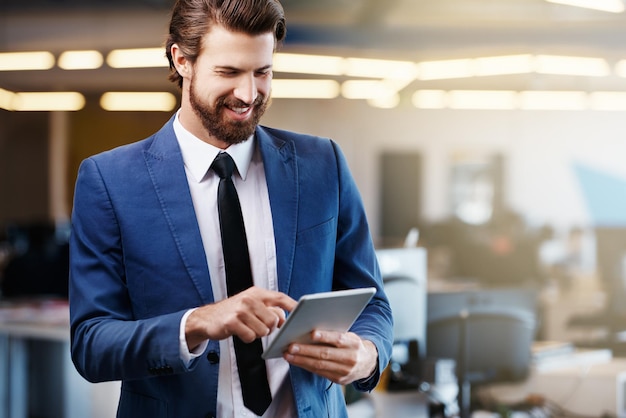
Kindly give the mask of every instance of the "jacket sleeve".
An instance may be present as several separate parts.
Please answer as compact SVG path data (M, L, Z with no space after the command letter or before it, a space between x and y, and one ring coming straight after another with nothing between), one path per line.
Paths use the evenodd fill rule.
M333 143L338 166L339 180L339 216L337 228L337 236L334 273L334 287L349 288L374 286L377 291L366 308L355 322L351 330L362 338L372 341L378 350L378 367L375 375L368 379L355 382L354 386L359 390L365 391L372 390L378 382L381 373L387 365L390 358L393 339L393 321L391 309L384 291L382 279L361 198L344 156L338 146Z
M150 318L136 319L127 288L121 235L118 215L100 170L94 159L88 159L81 164L75 190L70 247L70 307L72 360L80 374L91 382L143 378L148 376L178 373L187 370L180 357L178 341L180 321L185 311L175 312Z

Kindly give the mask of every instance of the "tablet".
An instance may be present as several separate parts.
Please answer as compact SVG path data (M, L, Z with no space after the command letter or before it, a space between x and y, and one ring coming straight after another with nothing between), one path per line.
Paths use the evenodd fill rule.
M310 336L314 329L344 332L348 330L365 307L376 291L374 287L363 288L353 289L304 295L299 300L295 308L288 316L285 322L276 332L275 336L261 356L265 359L281 357L289 345L294 342L312 344Z

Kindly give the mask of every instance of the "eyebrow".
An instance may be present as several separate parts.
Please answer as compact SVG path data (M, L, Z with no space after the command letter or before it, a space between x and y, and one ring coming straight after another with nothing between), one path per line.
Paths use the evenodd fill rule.
M213 68L214 71L226 70L231 71L244 71L240 68L231 66L220 66L218 65ZM268 65L261 67L254 70L255 71L259 71L270 70L272 67L272 65Z

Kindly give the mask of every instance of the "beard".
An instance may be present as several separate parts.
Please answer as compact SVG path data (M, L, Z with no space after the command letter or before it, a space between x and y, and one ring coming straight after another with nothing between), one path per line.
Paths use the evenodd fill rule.
M228 119L224 114L224 109L229 108L246 107L250 105L236 98L230 98L226 96L222 96L217 99L214 106L201 101L195 91L194 79L192 78L189 89L189 96L190 104L194 112L199 118L203 126L209 135L224 143L231 145L243 142L251 136L268 106L268 102L265 95L259 95L251 105L252 109L251 117L244 121L234 120Z

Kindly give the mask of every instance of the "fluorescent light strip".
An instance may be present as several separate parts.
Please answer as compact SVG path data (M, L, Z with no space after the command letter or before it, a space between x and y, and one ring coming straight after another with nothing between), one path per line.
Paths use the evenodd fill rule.
M520 108L524 110L584 110L586 107L586 99L587 95L585 92L573 91L524 91L520 93Z
M415 107L422 109L443 109L447 107L447 95L446 91L440 90L417 90L412 96L412 102Z
M274 55L273 68L273 72L298 73L313 74L339 76L345 73L345 61L344 57L316 55L278 53Z
M94 50L83 50L79 51L65 51L59 56L58 63L59 67L66 70L77 70L96 69L101 67L104 61L101 53Z
M434 80L441 79L466 78L474 76L474 72L472 66L472 59L455 59L453 60L429 61L425 61L418 64L418 68L419 72L417 78L421 80Z
M11 111L16 109L13 108L14 104L14 101L16 97L16 93L3 89L0 88L0 109L3 109Z
M626 111L626 92L619 92L601 91L599 92L594 92L589 94L589 106L591 110L610 111Z
M141 68L162 67L166 67L170 66L166 57L164 48L139 48L137 49L120 49L111 51L108 55L106 60L108 65L113 68Z
M397 91L389 87L384 81L376 80L348 80L341 84L341 93L343 97L350 99L380 99L390 97L397 93Z
M271 94L272 98L289 98L312 99L332 99L339 96L340 88L339 83L334 80L303 80L281 79L274 79L272 82L272 90Z
M82 109L85 105L85 99L83 95L77 92L20 92L14 94L11 105L11 110L20 111L77 111Z
M497 75L520 74L529 73L533 71L533 64L532 55L528 54L522 54L520 55L494 56L490 57L481 57L473 59L472 64L474 76L492 76Z
M415 63L407 61L372 59L318 55L295 54L283 53L278 53L274 55L273 72L298 73L339 76L344 75L352 77L377 78L393 79L398 80L413 80L416 76L417 72L417 68Z
M452 109L511 110L515 109L528 110L615 110L626 105L626 93L619 93L614 96L610 96L611 92L599 92L591 94L580 91L523 91L519 92L509 91L484 91L462 90L445 91L441 90L417 90L412 97L412 102L415 107L422 109L443 109L448 108Z
M577 7L602 11L614 13L620 13L624 12L624 5L622 0L545 0L551 3L559 4Z
M168 92L108 92L101 95L100 104L102 108L108 111L172 111L177 104L177 100L175 96Z
M417 75L418 69L415 63L407 61L402 61L375 59L351 58L346 58L346 66L345 75L352 77L377 78L385 79L406 80L413 80Z
M606 60L599 58L563 56L544 55L539 55L534 57L534 71L543 74L566 75L599 77L608 76L610 73L610 68Z
M47 70L54 67L55 61L54 55L52 53L45 51L36 51L32 52L10 52L0 53L0 71L16 71L39 70Z
M523 74L535 72L545 74L601 77L610 75L610 68L607 62L603 58L544 55L535 56L522 54L518 55L486 57L435 61L425 61L418 64L419 73L417 78L421 80L433 80L514 74Z

